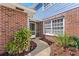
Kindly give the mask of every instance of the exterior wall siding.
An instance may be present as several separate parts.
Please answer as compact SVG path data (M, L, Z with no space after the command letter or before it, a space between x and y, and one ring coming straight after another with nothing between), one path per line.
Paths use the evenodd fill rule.
M0 54L4 52L5 52L5 44L9 42L13 37L13 33L14 33L19 30L19 29L23 27L27 27L27 14L26 14L22 12L11 9L3 6L0 6Z

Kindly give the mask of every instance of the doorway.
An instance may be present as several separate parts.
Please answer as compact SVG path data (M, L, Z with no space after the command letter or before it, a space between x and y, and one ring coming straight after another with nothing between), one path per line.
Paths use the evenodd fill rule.
M28 22L30 23L30 28L32 32L32 34L31 38L35 38L36 36L36 23L32 21Z

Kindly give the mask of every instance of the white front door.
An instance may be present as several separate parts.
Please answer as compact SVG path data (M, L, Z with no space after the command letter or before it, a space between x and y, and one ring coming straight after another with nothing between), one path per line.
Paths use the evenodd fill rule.
M32 32L32 34L31 38L35 38L36 36L36 23L34 22L30 22L30 28Z

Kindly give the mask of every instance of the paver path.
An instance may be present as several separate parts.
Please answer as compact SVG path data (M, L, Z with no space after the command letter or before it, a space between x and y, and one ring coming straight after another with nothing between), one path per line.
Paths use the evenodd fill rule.
M37 47L28 55L35 56L50 56L50 49L49 45L45 42L41 40L38 39L40 38L35 38L37 39L32 39L37 45Z

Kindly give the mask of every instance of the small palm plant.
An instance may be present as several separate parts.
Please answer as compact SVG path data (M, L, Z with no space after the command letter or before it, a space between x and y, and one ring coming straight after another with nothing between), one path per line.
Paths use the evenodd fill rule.
M69 37L72 39L77 43L75 44L78 49L79 49L79 37L78 37L74 35Z
M6 50L9 54L13 55L21 53L25 50L29 48L30 47L30 43L31 31L30 30L26 28L23 28L21 29L17 32L14 34L15 38L9 42L6 46Z
M19 49L18 51L19 53L24 50L28 48L30 46L29 42L30 43L31 31L29 29L23 28L21 30L15 33L15 35L16 43L19 45L17 45Z
M68 47L69 41L69 37L65 34L63 35L59 35L55 38L57 38L56 41L59 46L60 44L60 46L65 48Z
M61 36L62 35L60 35L56 37L57 39L56 40L57 44L61 46L62 47L66 48L71 47L76 47L76 45L79 49L79 38L75 36L69 36L65 34Z

